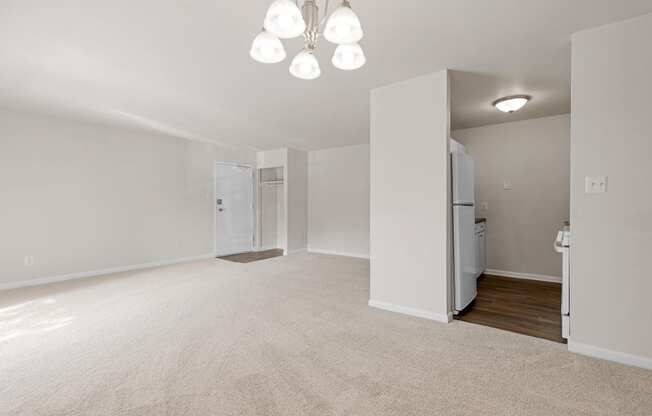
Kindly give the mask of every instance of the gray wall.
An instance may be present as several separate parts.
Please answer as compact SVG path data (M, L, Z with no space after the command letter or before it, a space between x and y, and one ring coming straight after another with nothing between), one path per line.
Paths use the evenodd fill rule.
M216 161L233 161L255 164L255 152L228 148L155 134L0 110L0 248L0 286L8 286L27 280L198 256L209 255L214 252L214 165ZM24 256L34 256L34 266L24 266Z
M448 321L449 303L449 183L448 143L449 131L449 87L447 70L372 90L371 96L371 174L370 305L440 321Z
M309 250L360 257L369 257L369 177L370 173L369 154L369 145L348 146L309 152L309 233L308 242Z
M648 268L652 251L652 162L652 47L652 14L576 34L572 41L572 74L573 86L571 152L571 224L572 228L571 339L569 346L572 350L641 365L652 368L652 300L652 279ZM585 176L608 176L608 192L603 194L585 194Z
M570 176L570 115L563 115L454 131L451 136L463 144L475 161L476 215L488 219L487 247L488 253L488 268L496 271L536 275L541 278L561 279L561 257L553 248L553 242L563 222L569 220ZM512 190L504 190L504 180L512 182ZM483 202L488 203L488 210L480 209Z

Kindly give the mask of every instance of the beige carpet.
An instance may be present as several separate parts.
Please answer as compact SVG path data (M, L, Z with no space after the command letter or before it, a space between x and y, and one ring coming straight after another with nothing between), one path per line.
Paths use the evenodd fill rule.
M302 254L247 264L210 261L0 293L0 415L447 415L535 416L540 415L652 415L652 372L570 354L563 345L461 322L445 325L368 308L368 261L340 257Z

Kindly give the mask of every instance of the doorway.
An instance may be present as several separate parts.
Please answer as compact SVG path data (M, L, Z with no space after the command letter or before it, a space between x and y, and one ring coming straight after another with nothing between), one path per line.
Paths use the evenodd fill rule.
M569 217L570 164L570 116L560 115L453 131L456 142L451 142L451 150L473 160L474 174L467 182L474 192L475 228L471 224L464 238L476 247L475 254L468 254L469 262L478 265L467 285L477 290L474 296L467 296L458 311L457 319L563 343L568 334L564 331L562 301L563 276L562 257L555 249L555 239ZM454 239L458 236L457 225L453 223ZM461 175L453 168L453 177Z
M217 163L215 170L215 256L223 256L251 252L254 245L254 172L252 166L224 163Z
M285 253L287 249L287 218L286 201L285 178L285 171L284 167L259 168L258 196L259 206L259 226L258 230L259 240L259 249L263 251L276 252L280 251L281 255Z

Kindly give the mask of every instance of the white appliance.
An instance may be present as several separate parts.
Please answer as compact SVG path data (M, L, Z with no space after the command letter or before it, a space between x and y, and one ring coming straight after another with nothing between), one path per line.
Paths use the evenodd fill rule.
M562 337L568 340L570 332L570 259L571 233L569 227L564 227L564 230L559 231L554 245L556 251L562 254L562 301L561 305L562 325Z
M476 264L476 278L479 278L485 271L487 267L486 239L486 221L482 221L475 224L475 242Z
M449 141L450 152L453 153L459 152L462 153L466 153L466 147L459 142L452 138L450 138Z
M477 294L476 274L477 270L476 259L474 189L474 165L473 160L468 154L454 151L451 155L452 167L452 195L453 229L455 311L459 312L466 308L475 298Z

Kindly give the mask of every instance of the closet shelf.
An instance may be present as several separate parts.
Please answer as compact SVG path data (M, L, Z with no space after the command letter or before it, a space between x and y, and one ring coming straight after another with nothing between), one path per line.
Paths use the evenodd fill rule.
M270 180L262 181L261 184L263 185L272 186L283 185L284 183L285 182L281 179L277 180Z

